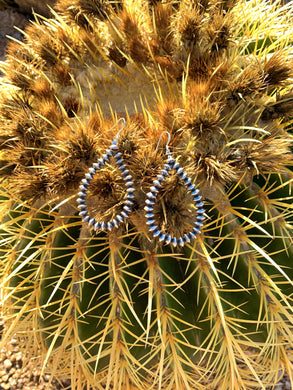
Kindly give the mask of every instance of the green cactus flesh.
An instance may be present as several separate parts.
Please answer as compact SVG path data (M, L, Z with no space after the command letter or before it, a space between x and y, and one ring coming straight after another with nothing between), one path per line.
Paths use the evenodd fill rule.
M2 69L0 100L0 207L1 214L0 243L1 308L6 321L2 345L15 333L27 339L28 356L42 362L43 371L59 379L70 377L73 389L167 389L171 390L216 389L229 390L267 388L275 384L285 371L292 380L293 316L293 238L292 217L293 181L291 140L293 104L292 83L293 6L259 1L108 1L59 0L49 20L39 16L25 28L23 42L10 42ZM147 193L166 162L166 145L199 191L204 203L205 217L200 234L182 247L163 244L149 231L144 208ZM125 127L119 132L118 148L133 179L134 205L129 217L111 231L94 231L80 216L77 201L80 183L89 169L106 151L119 130L119 118L125 118ZM197 216L197 210L183 181L172 171L159 190L153 207L156 224L163 233L179 238L188 233ZM87 204L89 215L97 221L111 221L122 211L126 190L125 182L113 157L95 173L88 187Z

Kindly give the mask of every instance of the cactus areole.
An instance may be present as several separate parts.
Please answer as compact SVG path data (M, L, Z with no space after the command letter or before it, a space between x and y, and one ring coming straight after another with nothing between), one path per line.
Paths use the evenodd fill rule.
M48 19L38 16L25 28L23 41L10 41L2 71L0 98L0 257L1 309L6 321L2 344L15 333L26 338L27 356L42 364L42 371L58 379L71 378L71 389L143 390L264 389L277 383L284 371L292 378L293 318L293 187L292 159L293 77L293 2L285 5L258 0L244 1L187 0L183 1L103 0L59 0Z

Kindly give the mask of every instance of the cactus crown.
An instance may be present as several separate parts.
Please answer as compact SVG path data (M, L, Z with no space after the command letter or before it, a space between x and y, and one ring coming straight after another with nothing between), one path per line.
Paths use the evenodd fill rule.
M0 263L4 296L2 301L12 321L4 340L16 329L22 330L33 321L37 330L33 336L44 346L43 361L56 374L71 372L73 386L81 388L86 383L98 389L253 389L277 382L280 368L292 372L286 349L292 345L293 250L292 245L292 167L291 134L293 105L292 82L292 3L285 7L260 0L248 1L153 1L59 0L50 20L39 16L24 30L24 42L10 42L2 72L0 103L0 160L2 225ZM184 248L172 248L153 237L145 210L147 195L167 161L166 144L175 160L199 190L204 202L206 220L196 238L190 237ZM102 158L119 130L118 118L125 118L125 127L117 139L117 146L129 173L135 193L128 218L109 232L94 231L78 217L77 199L80 185L90 167ZM203 213L177 171L173 168L157 189L152 213L161 234L179 238L186 236L197 217ZM94 173L86 187L88 213L95 221L109 223L121 214L127 194L127 179L111 155Z

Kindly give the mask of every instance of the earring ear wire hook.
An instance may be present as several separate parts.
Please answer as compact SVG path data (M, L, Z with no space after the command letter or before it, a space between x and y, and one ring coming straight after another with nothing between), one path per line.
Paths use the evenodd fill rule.
M109 131L115 128L119 123L121 121L123 122L122 126L114 138L117 139L118 139L120 134L124 129L126 125L126 121L124 117L120 117L122 118L119 118L115 124L109 129Z
M161 140L163 135L164 134L168 134L168 140L166 144L166 153L169 154L170 154L169 144L171 140L171 136L169 132L167 131L165 131L161 133L160 137L155 150L157 151Z

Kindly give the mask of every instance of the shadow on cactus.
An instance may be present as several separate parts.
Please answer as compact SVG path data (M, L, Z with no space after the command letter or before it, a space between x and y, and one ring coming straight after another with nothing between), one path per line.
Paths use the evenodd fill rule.
M1 220L0 236L1 304L7 323L2 344L15 333L28 336L28 355L41 359L44 371L58 378L70 377L73 389L223 389L265 389L277 383L284 371L292 378L293 273L292 218L293 179L291 141L293 103L292 82L292 3L286 6L259 1L122 1L58 1L50 19L39 17L25 29L23 42L11 41L2 70L0 102Z

